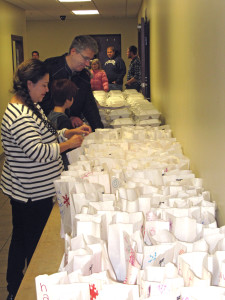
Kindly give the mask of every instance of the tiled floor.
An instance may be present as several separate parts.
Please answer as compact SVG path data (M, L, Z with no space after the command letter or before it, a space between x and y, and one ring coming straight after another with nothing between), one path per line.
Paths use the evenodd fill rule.
M8 255L8 251L11 238L12 226L11 210L11 206L9 200L9 198L3 194L0 189L0 300L5 300L8 294L7 292L6 285L7 287L6 278L7 263ZM4 162L4 157L2 154L0 157L0 174L1 174L3 162Z

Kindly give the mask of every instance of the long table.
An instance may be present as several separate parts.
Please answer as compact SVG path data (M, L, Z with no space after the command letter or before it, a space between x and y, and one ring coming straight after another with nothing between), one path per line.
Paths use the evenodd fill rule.
M24 277L17 294L15 300L35 300L36 298L35 277L39 275L47 274L49 275L57 272L64 252L64 240L60 236L61 219L58 205L59 204L55 203L41 237L35 251L30 263L27 269Z

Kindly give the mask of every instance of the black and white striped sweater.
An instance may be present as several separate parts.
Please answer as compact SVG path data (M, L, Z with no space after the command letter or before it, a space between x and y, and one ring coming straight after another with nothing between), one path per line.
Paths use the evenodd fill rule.
M55 192L53 181L59 177L63 169L63 165L60 152L59 142L65 141L64 133L65 129L58 131L58 141L54 134L44 125L43 121L34 114L27 106L20 104L15 104L9 103L4 114L1 127L1 135L2 143L5 154L5 160L2 173L0 187L3 192L14 199L27 202L29 197L34 201L53 196ZM37 103L38 108L43 112Z

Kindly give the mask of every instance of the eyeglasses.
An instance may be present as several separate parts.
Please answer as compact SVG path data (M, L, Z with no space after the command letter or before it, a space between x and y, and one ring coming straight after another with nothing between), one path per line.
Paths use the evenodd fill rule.
M79 53L83 59L87 62L89 62L93 59L86 56L82 55L82 53L80 51Z

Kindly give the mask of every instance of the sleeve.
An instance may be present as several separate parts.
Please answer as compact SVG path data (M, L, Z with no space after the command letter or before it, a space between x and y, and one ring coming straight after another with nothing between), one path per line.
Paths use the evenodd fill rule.
M102 82L103 88L105 92L108 92L109 88L107 75L106 75L105 71L102 71Z
M137 82L141 82L141 65L139 60L135 62L134 67L134 76L133 76L136 80Z
M121 83L119 82L123 81L123 79L126 73L126 66L122 58L121 57L118 61L117 59L117 74L118 72L116 83Z
M96 128L104 128L103 124L101 121L101 119L97 105L91 89L90 79L89 77L89 81L87 78L80 80L79 84L76 85L80 88L79 89L76 98L72 105L70 109L70 115L72 116L76 116L81 118L84 116L91 127L93 132Z
M65 116L61 115L63 116L59 116L57 120L57 129L60 130L65 128L68 129L72 129L71 121L70 120L65 114Z
M95 129L100 128L104 128L99 112L95 99L91 90L89 90L87 94L87 95L83 112L84 117L85 117L92 129L92 131L95 131Z
M31 116L27 115L22 115L16 119L12 124L10 128L11 129L11 133L13 137L15 142L28 158L34 161L43 163L52 161L58 159L60 155L60 148L58 143L55 137L49 132L47 128L43 127L46 137L48 133L48 137L47 138L50 142L43 143L43 137L40 133L40 130L37 123ZM63 131L59 133L61 136L65 135Z

